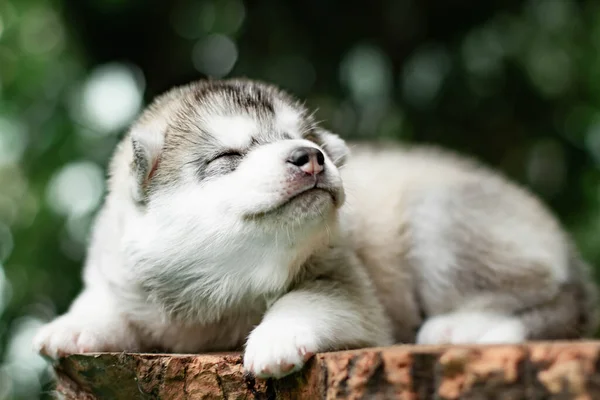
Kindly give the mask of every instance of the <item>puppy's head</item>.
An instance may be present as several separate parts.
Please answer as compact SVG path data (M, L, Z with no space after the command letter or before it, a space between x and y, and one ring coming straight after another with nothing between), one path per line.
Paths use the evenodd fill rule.
M273 255L273 264L283 264L302 259L319 245L323 245L336 223L337 210L344 202L344 190L338 169L345 161L348 150L343 140L318 126L305 108L289 95L268 84L243 80L203 81L175 89L158 98L131 128L130 137L133 159L129 168L128 193L140 208L141 221L129 236L132 248L154 249L155 255L145 255L143 259L178 257L190 265L190 258L200 265L243 271L241 265L250 266L265 263L264 255Z
M146 205L150 213L154 205L184 206L190 218L201 218L221 213L247 224L255 223L266 229L275 229L281 225L309 223L328 218L344 201L344 192L338 169L345 161L348 149L340 138L318 127L306 109L289 95L267 84L243 80L203 81L172 90L155 101L130 131L134 151L132 195L136 201Z

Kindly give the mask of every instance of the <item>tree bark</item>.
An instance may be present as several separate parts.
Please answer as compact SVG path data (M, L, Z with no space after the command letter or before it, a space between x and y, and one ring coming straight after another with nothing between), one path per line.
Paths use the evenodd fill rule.
M182 399L394 399L434 399L438 400L465 399L570 399L585 400L600 399L600 341L582 342L541 342L507 346L414 346L410 345L317 354L300 373L278 380L259 380L243 373L241 354L236 353L196 355L108 353L70 356L61 360L55 367L57 375L57 392L67 399Z

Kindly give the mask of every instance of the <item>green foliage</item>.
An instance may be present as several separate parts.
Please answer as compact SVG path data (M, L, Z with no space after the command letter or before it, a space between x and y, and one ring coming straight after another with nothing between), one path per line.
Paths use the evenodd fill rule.
M32 399L46 396L48 377L43 361L30 350L31 336L42 322L65 310L81 286L80 273L90 223L104 193L104 169L115 143L145 102L171 86L206 76L246 76L276 82L319 108L318 119L347 138L362 139L389 138L406 141L438 143L478 157L535 191L556 211L589 261L600 266L600 246L596 245L600 224L600 5L596 1L542 0L420 2L413 0L369 2L332 0L295 2L223 0L179 0L171 2L155 0L0 0L0 399Z

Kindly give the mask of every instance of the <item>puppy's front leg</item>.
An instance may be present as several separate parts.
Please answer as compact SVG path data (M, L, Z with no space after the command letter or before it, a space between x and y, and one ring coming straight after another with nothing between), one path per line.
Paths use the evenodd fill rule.
M74 353L136 351L139 347L137 334L130 323L120 312L121 306L112 295L102 288L85 288L73 303L68 312L42 327L34 339L34 349L40 353L54 359Z
M247 342L244 358L244 368L261 378L272 377L278 378L299 370L309 358L317 352L330 351L350 348L391 345L392 341L389 323L365 279L359 280L354 277L347 279L336 279L336 277L328 277L304 283L275 302L262 321L251 333Z

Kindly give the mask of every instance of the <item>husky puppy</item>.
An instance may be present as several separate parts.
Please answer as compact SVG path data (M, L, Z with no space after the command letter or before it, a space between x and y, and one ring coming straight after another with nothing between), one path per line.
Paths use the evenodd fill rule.
M569 339L590 335L597 326L596 295L584 262L555 218L529 193L475 162L437 149L355 144L351 153L343 139L319 126L306 108L288 94L268 84L246 80L201 81L176 88L157 98L135 123L117 149L111 163L107 197L95 223L83 276L85 287L66 313L43 327L34 340L37 350L53 359L70 353L116 351L161 351L192 353L244 348L244 367L259 377L281 377L297 370L316 352L404 343L511 343L537 339Z

